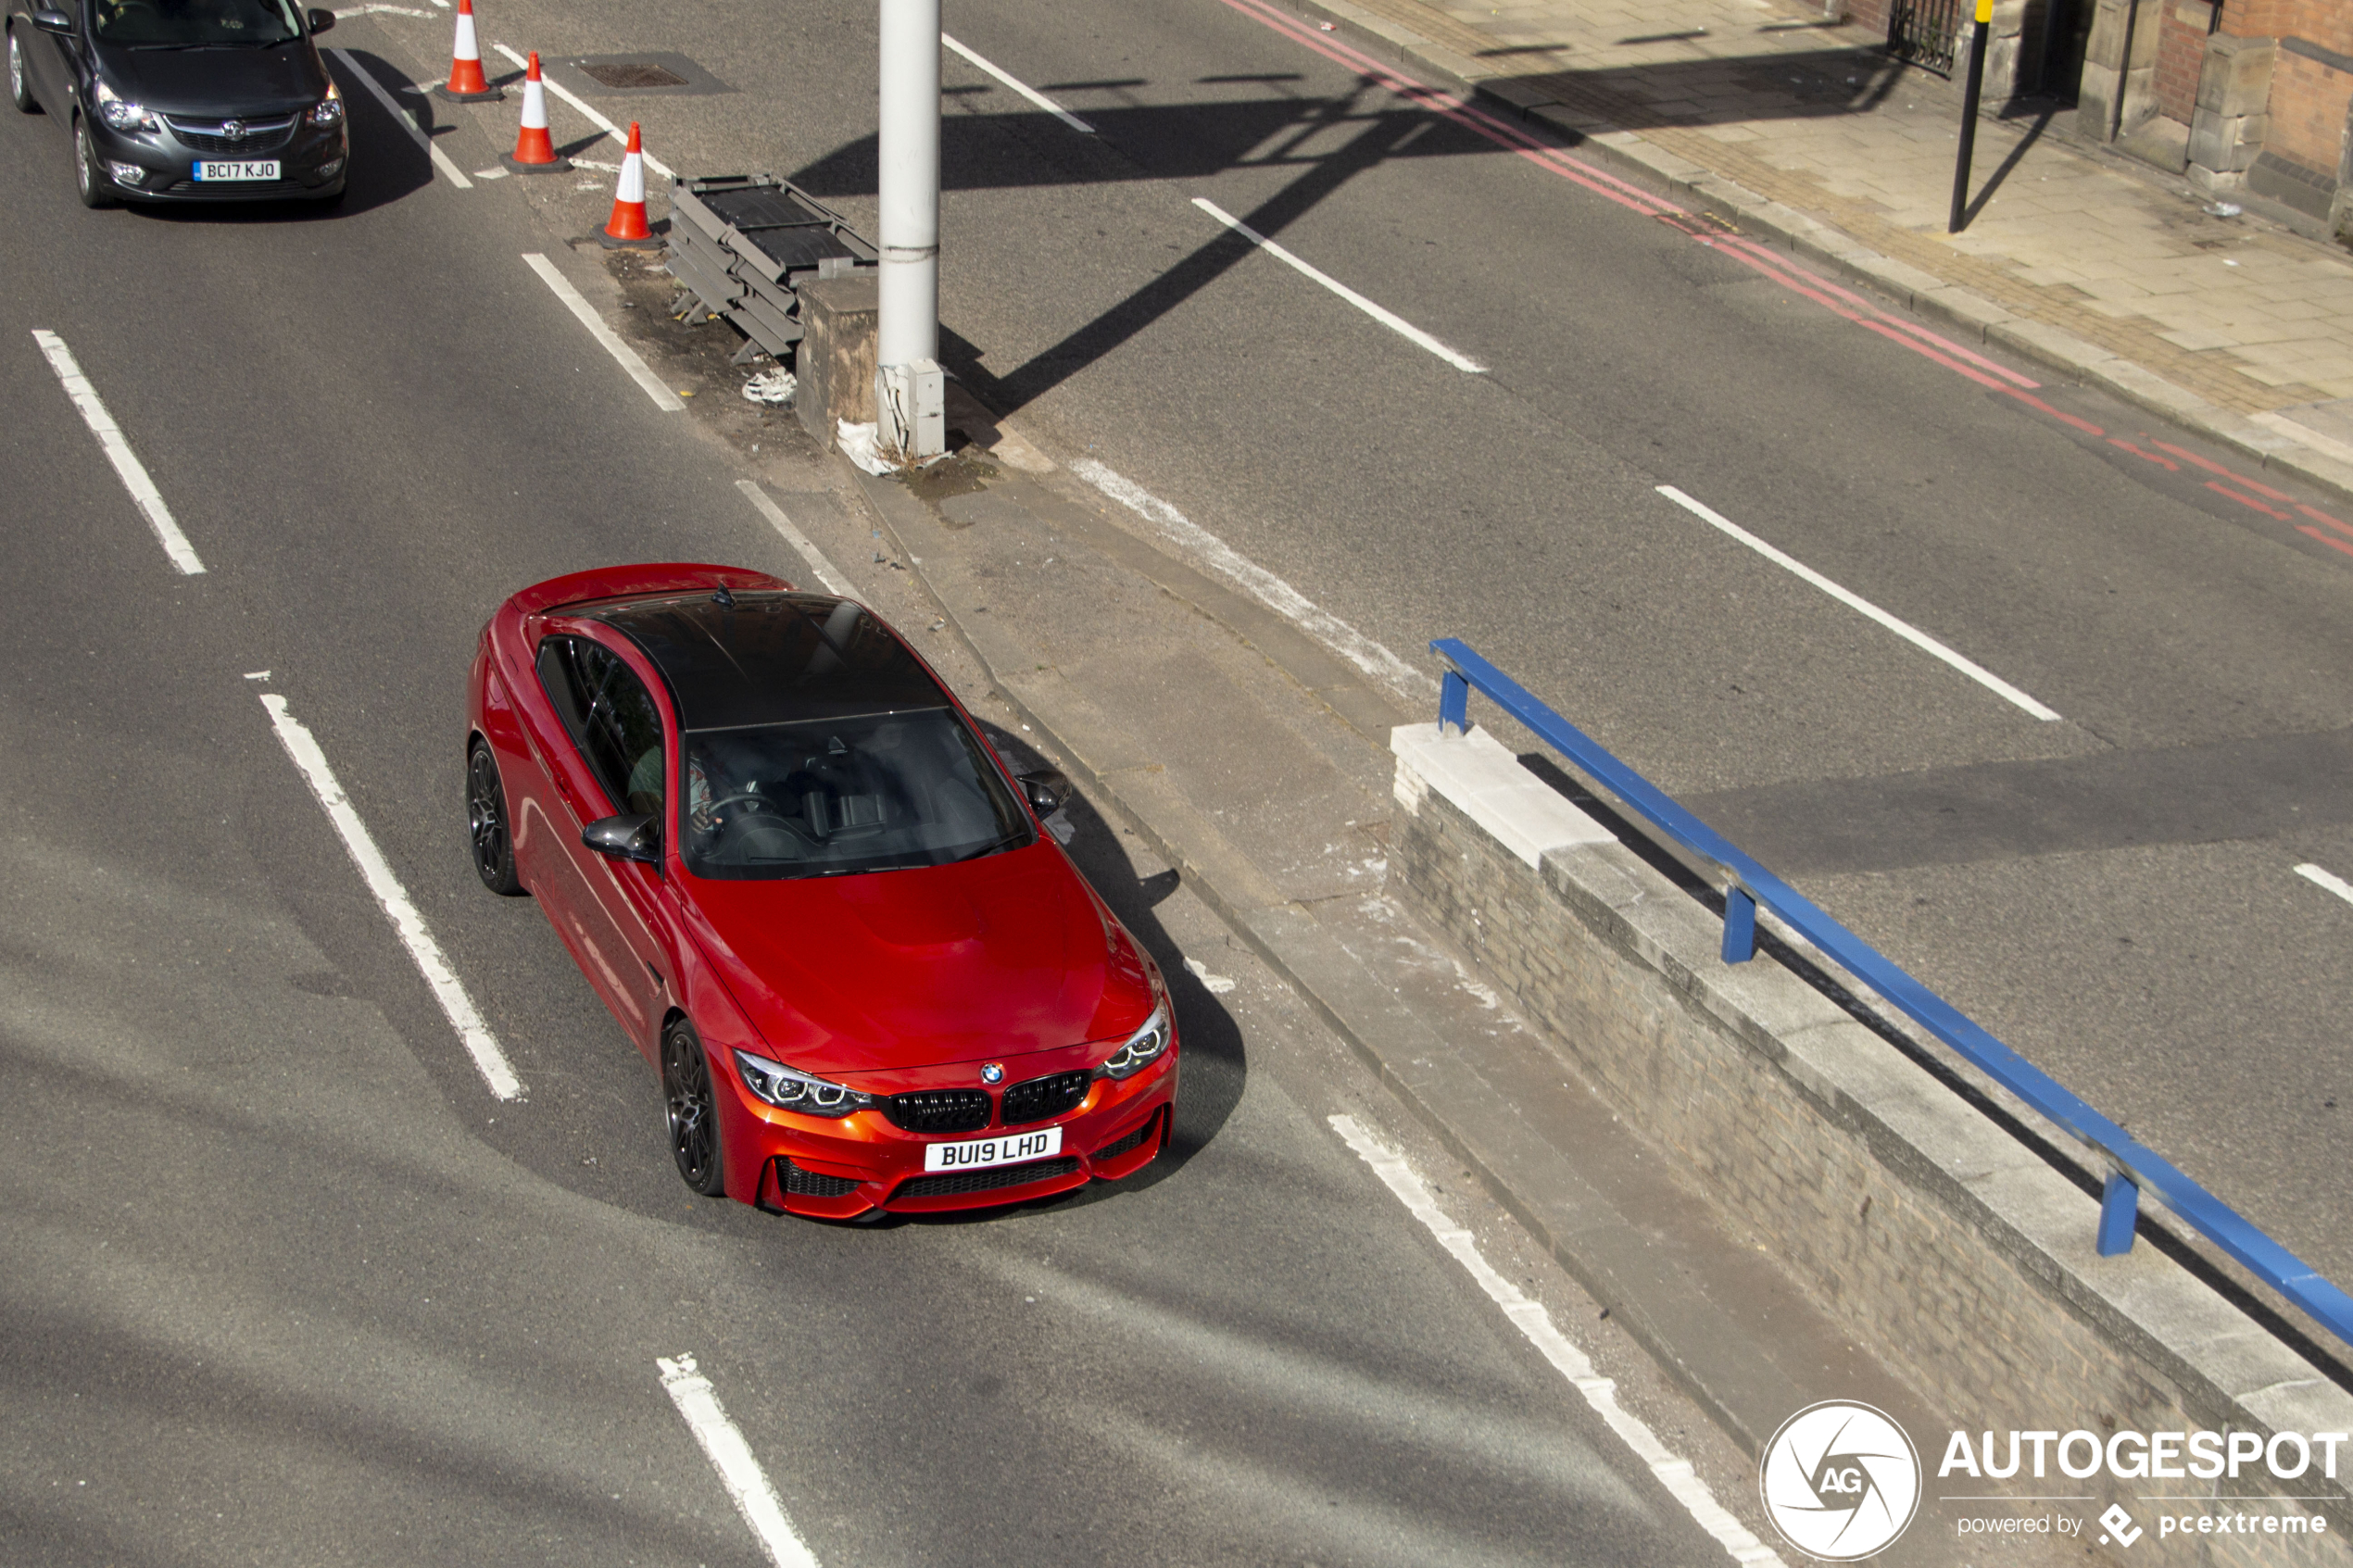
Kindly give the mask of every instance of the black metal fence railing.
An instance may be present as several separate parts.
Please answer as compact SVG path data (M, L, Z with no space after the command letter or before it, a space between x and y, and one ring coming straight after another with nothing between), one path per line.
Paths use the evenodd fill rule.
M1960 0L1892 0L1889 14L1888 50L1899 58L1949 78L1955 69L1961 20Z

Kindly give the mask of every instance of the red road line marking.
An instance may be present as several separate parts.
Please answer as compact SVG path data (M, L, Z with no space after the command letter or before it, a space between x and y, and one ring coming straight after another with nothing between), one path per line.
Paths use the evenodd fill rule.
M2296 509L2311 518L2341 532L2353 535L2353 526L2349 526L2330 514L2309 506L2298 503Z
M2289 514L2276 510L2247 495L2239 493L2217 482L2208 481L2206 487L2278 521L2290 521ZM2266 494L2277 494L2267 490Z
M2122 439L2110 437L2109 444L2159 466L2170 471L2179 471L2180 466L2167 458L2146 451Z
M2313 528L2300 524L2296 527L2298 532L2309 536L2322 544L2353 556L2353 545L2349 545L2331 537Z
M2057 409L2042 399L2029 393L2003 385L1999 390L2057 420L2082 431L2095 437L2105 437L2105 431L2094 423Z
M1904 337L1889 325L1874 320L1862 320L1858 324L1925 357L1988 388L2007 392L2014 390L1997 380L1957 360L1948 358L1925 345Z
M2208 471L2220 475L2270 498L2285 503L2294 501L2292 496L2238 474L2232 469L2170 444L2145 437L2152 445L2174 455Z

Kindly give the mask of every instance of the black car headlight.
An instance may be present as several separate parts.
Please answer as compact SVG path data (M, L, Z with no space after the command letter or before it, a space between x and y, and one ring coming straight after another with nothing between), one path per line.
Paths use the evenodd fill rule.
M152 131L160 128L157 118L141 104L122 98L101 79L95 85L95 102L100 118L110 127L118 132Z
M310 124L322 127L335 125L343 120L345 110L338 87L330 82L325 97L308 111L308 118Z
M874 1105L874 1097L736 1048L732 1054L745 1085L761 1099L781 1109L821 1117L840 1118Z
M1101 1069L1103 1074L1114 1079L1123 1079L1133 1074L1159 1057L1166 1047L1170 1036L1168 1005L1164 997L1159 1001L1149 1019L1111 1054Z

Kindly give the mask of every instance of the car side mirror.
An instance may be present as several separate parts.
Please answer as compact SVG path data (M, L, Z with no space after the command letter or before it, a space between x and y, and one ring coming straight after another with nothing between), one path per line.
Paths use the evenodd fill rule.
M1073 792L1069 780L1060 771L1047 770L1020 775L1019 780L1028 802L1040 817L1051 816L1062 808Z
M336 17L334 12L320 8L311 8L307 11L306 17L310 31L314 34L328 31L335 25Z
M62 10L40 9L31 13L31 19L35 29L56 34L68 35L73 31L73 22L69 14Z
M632 860L659 867L661 863L660 833L658 819L649 813L621 813L588 823L582 831L582 843L587 847L610 859Z

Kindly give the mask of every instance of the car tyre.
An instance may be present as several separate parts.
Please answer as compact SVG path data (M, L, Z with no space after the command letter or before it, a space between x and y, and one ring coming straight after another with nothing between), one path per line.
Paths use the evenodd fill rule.
M499 769L488 742L477 738L470 748L468 766L468 824L472 860L481 881L491 892L510 897L524 892L515 863L512 838Z
M668 1135L674 1160L682 1179L698 1194L715 1197L724 1193L724 1164L717 1101L708 1057L691 1022L683 1017L673 1021L662 1033L661 1074Z
M33 93L19 36L12 26L7 34L7 68L11 100L17 108L27 114L41 113L41 106Z
M83 206L89 208L106 208L116 205L116 200L105 179L97 169L95 152L83 119L77 115L73 124L73 136L77 193Z

